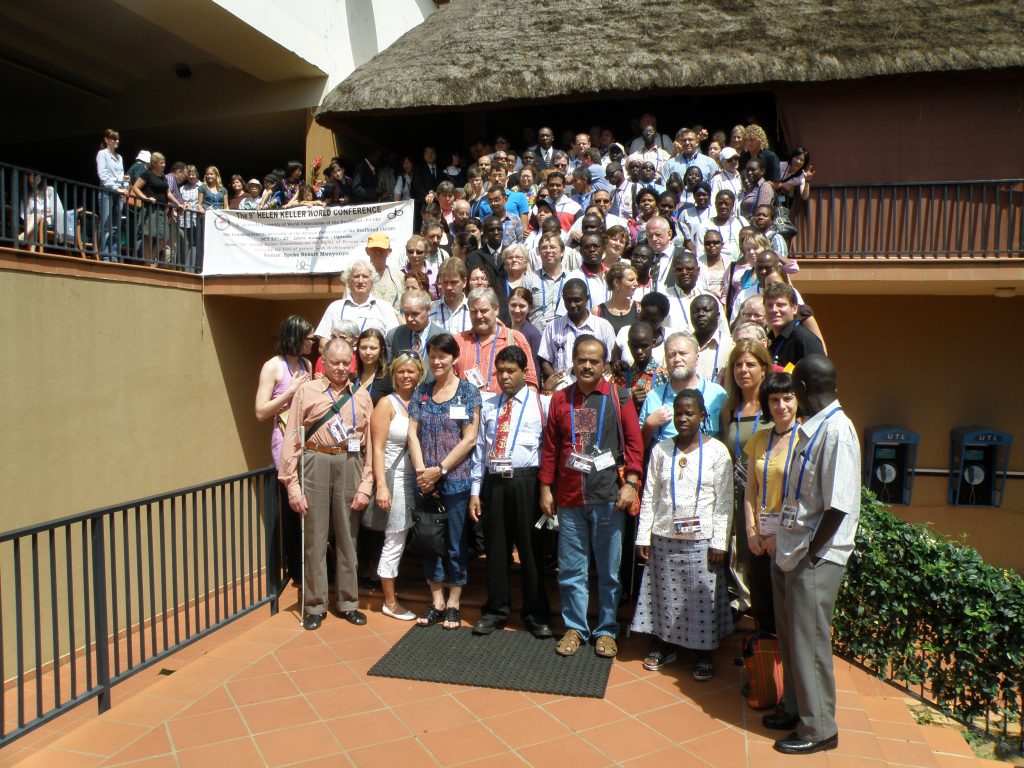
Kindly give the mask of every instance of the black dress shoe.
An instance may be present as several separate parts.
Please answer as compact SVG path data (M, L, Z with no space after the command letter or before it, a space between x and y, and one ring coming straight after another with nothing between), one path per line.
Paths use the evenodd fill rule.
M827 739L815 742L800 737L797 733L793 732L783 739L776 741L773 746L775 750L782 753L795 755L810 754L821 751L838 748L838 733Z
M800 718L796 715L792 716L782 711L778 711L774 713L766 715L762 718L762 724L767 728L775 730L791 730L795 728L799 722Z
M302 625L305 630L317 630L321 626L323 619L323 614L308 614L303 618Z
M367 624L367 616L358 610L350 610L348 611L339 612L339 617L354 625L360 626Z
M498 629L502 629L505 625L505 621L494 617L486 616L482 616L474 625L472 629L472 634L477 635L488 635Z
M550 626L546 623L538 621L534 619L524 619L524 628L531 633L534 637L539 639L552 638L554 634Z

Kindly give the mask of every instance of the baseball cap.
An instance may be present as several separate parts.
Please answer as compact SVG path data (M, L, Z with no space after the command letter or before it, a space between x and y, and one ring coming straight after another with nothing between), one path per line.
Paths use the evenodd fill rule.
M366 248L374 248L391 249L391 242L389 236L382 232L374 232L369 235L366 244Z

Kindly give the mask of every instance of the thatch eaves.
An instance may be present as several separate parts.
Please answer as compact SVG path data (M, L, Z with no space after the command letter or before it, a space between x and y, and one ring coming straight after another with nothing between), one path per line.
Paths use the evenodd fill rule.
M520 4L497 0L452 0L349 76L326 96L315 117L319 122L333 114L423 112L494 104L698 89L744 87L773 83L845 80L909 74L1015 68L1024 66L1024 4L1016 0L803 0L723 0L719 2L663 0L534 0Z

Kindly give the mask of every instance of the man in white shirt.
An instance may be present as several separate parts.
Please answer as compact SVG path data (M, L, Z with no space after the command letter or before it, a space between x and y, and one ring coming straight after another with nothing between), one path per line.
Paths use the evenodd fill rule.
M611 193L607 190L595 188L590 200L590 205L595 206L600 210L605 230L617 225L628 229L628 221L616 215L610 213L611 203ZM568 242L578 242L582 234L583 216L574 222L567 235Z
M332 326L342 320L349 320L358 324L360 333L367 328L376 328L385 334L399 324L397 314L390 304L372 296L372 288L379 275L368 260L360 259L351 264L342 275L342 282L347 286L348 294L345 298L332 302L328 307L316 328L315 335L324 341L330 338Z
M665 134L657 133L657 120L651 113L646 113L640 118L641 135L632 140L629 147L629 152L634 152L639 151L643 148L645 143L643 133L644 128L650 127L654 136L654 145L668 153L672 152L673 146L672 138Z
M665 365L665 349L664 345L665 337L664 323L668 316L670 309L668 297L658 292L653 292L645 295L640 301L638 320L650 324L654 332L654 341L650 355L661 365ZM613 353L613 361L623 361L626 367L633 364L633 358L628 343L629 326L624 326L618 333L615 340L615 353Z
M522 582L522 619L524 627L539 639L552 637L549 603L544 585L542 531L534 526L538 516L539 490L537 475L541 460L541 436L547 417L550 398L529 389L525 381L527 359L525 350L512 346L499 351L495 360L500 393L485 396L482 403L480 425L471 463L471 486L468 513L474 521L481 521L485 534L487 557L487 600L483 606L481 618L473 627L473 635L487 635L504 626L511 612L509 580L512 546L516 548Z
M472 329L472 325L465 290L468 276L465 263L461 259L455 258L444 261L438 271L437 282L442 297L432 302L430 310L430 321L445 329L449 333L453 335Z
M836 398L837 380L834 364L825 355L813 354L802 358L793 371L793 385L801 411L807 419L799 426L788 475L793 479L786 487L777 524L772 571L772 583L777 630L784 677L783 705L778 712L763 717L765 727L793 732L773 744L777 751L788 754L806 754L837 748L836 699L831 640L831 619L847 562L854 548L860 510L861 454L856 430Z
M695 298L689 306L694 335L698 343L698 356L697 369L701 376L707 380L719 383L723 369L727 367L729 356L732 350L733 342L727 328L722 328L721 317L721 305L715 297L708 295L702 295Z
M609 322L592 314L588 308L587 284L577 277L567 281L562 290L562 300L567 314L555 318L546 326L541 339L538 355L540 359L543 389L550 391L571 383L572 353L576 338L589 333L604 343L609 353L615 342L615 333Z
M690 308L694 299L701 295L712 295L702 276L699 263L695 255L688 251L682 250L673 255L672 278L666 283L665 291L670 303L670 312L665 324L673 330L681 330L693 331Z

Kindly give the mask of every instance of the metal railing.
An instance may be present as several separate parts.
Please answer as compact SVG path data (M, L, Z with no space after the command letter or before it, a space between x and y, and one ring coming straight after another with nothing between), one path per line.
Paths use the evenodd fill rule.
M1024 179L999 180L983 180L813 186L805 214L796 226L800 231L794 243L794 254L800 258L963 258L1024 257Z
M0 747L90 699L97 697L101 713L110 707L111 686L245 614L267 604L275 614L281 587L279 505L276 471L271 467L184 489L0 534L0 678L5 682L0 704Z
M196 211L151 202L119 192L6 164L0 164L0 246L33 252L51 252L100 261L150 266L196 273L202 270L204 217Z

